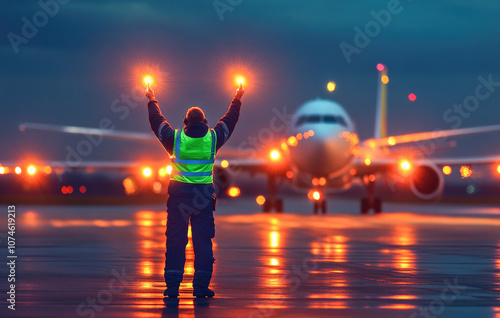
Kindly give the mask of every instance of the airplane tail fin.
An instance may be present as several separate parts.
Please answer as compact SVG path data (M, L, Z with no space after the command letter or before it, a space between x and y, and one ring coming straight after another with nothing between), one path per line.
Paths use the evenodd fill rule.
M389 80L387 73L387 67L382 64L377 64L377 70L379 71L378 82L377 104L376 115L374 139L386 138L387 136L386 124L387 110L387 84Z

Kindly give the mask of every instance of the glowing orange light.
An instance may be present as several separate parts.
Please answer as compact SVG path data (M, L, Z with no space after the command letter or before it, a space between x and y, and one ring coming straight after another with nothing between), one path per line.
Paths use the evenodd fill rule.
M296 146L298 142L296 137L294 136L290 136L287 141L287 144L290 146Z
M371 174L368 179L369 179L370 182L373 182L377 179L376 178L374 174Z
M132 179L128 177L123 180L123 184L125 193L128 195L134 194L137 190L135 183Z
M154 80L150 77L152 76L147 75L149 76L147 76L144 78L144 82L149 86L153 81Z
M308 133L310 137L314 136L314 131L313 130L309 130Z
M498 165L496 170L498 171L496 172L500 174L500 165Z
M307 132L306 132L303 134L303 138L306 139L310 138L309 137L309 133Z
M15 168L15 173L17 174L21 174L22 170L19 166Z
M365 165L369 166L371 163L371 159L367 158L364 160Z
M238 77L236 81L237 81L238 84L243 84L244 82L244 78L242 77Z
M53 170L51 166L46 166L43 168L43 172L46 174L48 174L52 173Z
M293 174L294 175L292 171L287 171L286 173L286 177L289 179L293 178Z
M279 265L279 263L277 259L274 258L270 260L270 264L271 266L275 266Z
M298 133L296 136L297 140L299 140L299 142L302 138L303 137L301 133Z
M384 84L388 84L389 80L389 77L387 75L383 75L381 78L381 82Z
M236 197L240 195L240 189L237 187L230 187L228 190L228 195L232 197Z
M327 85L327 89L329 92L333 92L336 88L336 83L334 82L329 82Z
M226 168L230 165L229 164L228 160L222 160L221 162L221 166L222 168Z
M276 150L272 150L270 153L270 158L273 160L278 160L280 157L280 153Z
M408 161L404 161L401 163L401 167L404 171L408 171L411 167L410 163Z
M5 174L6 172L5 173L5 168L4 167L0 167L0 174Z
M380 73L381 72L385 70L385 66L381 63L377 64L377 69Z
M413 102L414 101L415 101L417 97L416 96L414 93L412 93L408 95L408 99Z
M444 166L442 169L443 173L446 175L450 175L452 172L452 168L449 166Z
M167 173L166 169L164 168L160 168L158 171L159 176L161 177L165 177Z
M316 186L320 183L319 182L318 178L313 178L312 180L312 184L315 186Z
M313 199L315 200L319 200L321 197L321 196L320 192L316 191L314 191L312 197L313 195Z
M33 175L36 173L36 168L32 165L30 165L27 170L28 174Z
M258 197L257 195L256 201L258 205L262 205L264 204L266 200L264 196L260 195Z
M326 179L323 177L322 176L319 180L319 185L324 186L326 183Z
M350 175L354 176L354 174L355 176L357 172L356 169L352 168L350 171Z
M85 193L87 191L86 187L82 185L79 189L80 193Z
M67 186L67 193L69 194L73 193L73 187L71 186Z
M471 176L473 172L471 168L468 166L462 166L460 169L460 171L462 178L467 178Z
M152 174L152 170L149 168L144 168L142 172L145 177L150 177Z
M396 139L393 137L389 137L388 140L388 144L392 146L396 144Z

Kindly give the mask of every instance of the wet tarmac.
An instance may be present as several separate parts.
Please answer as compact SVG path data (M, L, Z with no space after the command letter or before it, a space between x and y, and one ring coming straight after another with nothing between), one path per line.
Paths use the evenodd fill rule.
M192 245L188 244L187 261L180 299L163 302L164 235L166 214L162 205L134 206L17 206L16 312L7 309L7 265L0 267L0 289L4 296L0 310L0 317L413 317L500 317L500 209L493 206L461 206L386 204L387 213L377 216L357 216L358 203L349 201L328 202L334 214L312 216L310 203L294 199L285 201L290 213L278 214L261 214L252 199L220 202L216 214L215 269L212 285L217 297L211 299L194 299L192 295L193 258ZM7 260L6 237L2 235L2 259ZM2 229L6 228L7 206L0 222Z

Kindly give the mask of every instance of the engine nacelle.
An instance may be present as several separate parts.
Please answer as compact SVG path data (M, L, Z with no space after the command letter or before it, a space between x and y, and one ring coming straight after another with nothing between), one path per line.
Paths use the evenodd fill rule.
M412 191L419 199L426 200L432 200L438 198L442 193L444 186L444 181L442 176L438 168L432 163L421 163L417 166L416 166L412 174L410 182L410 187Z

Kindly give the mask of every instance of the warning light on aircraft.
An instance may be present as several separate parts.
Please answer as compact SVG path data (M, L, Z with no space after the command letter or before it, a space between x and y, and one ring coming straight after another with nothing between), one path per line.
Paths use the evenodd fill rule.
M465 178L463 179L470 177L472 175L473 171L469 166L461 166L460 171L462 178Z
M327 89L329 92L333 92L336 88L336 83L334 82L329 82L327 85Z
M383 64L379 63L378 65L377 63L377 69L380 73L381 72L385 70L385 66Z
M313 199L317 201L318 200L321 198L321 195L319 191L314 191L312 195Z
M388 144L392 146L396 145L396 139L393 137L389 137L388 140Z
M417 97L416 96L414 93L412 93L408 95L408 99L412 102L416 100Z
M19 166L15 168L15 173L17 174L21 174L22 170Z
M388 84L389 80L389 77L386 75L382 75L381 80L382 83L384 84Z
M237 187L230 187L228 190L228 195L231 197L238 197L240 194L240 189Z
M452 172L452 168L449 166L443 166L442 170L445 175L450 175Z
M411 164L407 161L403 161L401 164L401 168L405 171L406 171L410 170L411 166Z
M36 173L36 168L32 165L30 165L27 170L28 174L33 175Z
M262 205L264 204L266 200L264 196L260 195L258 197L257 195L256 201L258 205Z
M272 150L270 153L270 158L275 161L279 159L280 157L280 153L276 150Z
M226 168L230 165L229 164L228 160L222 160L221 162L221 166L222 168Z
M145 177L150 177L152 173L152 170L149 168L144 168L142 172Z

